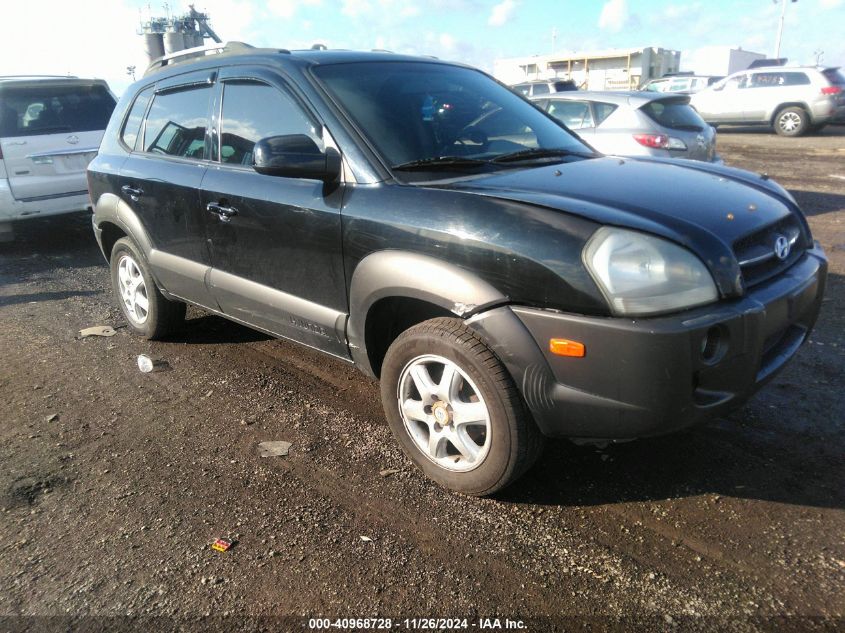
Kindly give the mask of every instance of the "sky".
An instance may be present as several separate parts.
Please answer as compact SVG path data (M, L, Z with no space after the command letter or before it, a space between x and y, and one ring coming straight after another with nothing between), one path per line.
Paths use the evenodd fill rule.
M706 46L728 46L773 55L781 0L195 0L195 8L209 12L211 25L224 41L239 40L255 45L295 49L322 43L330 48L367 49L380 48L402 53L430 55L471 64L491 72L496 58L614 48L657 46L682 51L681 66L687 69ZM0 14L0 74L69 74L106 79L118 96L132 82L125 67L135 65L140 76L146 64L138 28L142 16L184 12L190 2L134 0L42 0L33 6L25 2L4 2ZM814 63L820 54L822 65L845 65L845 0L800 0L788 3L781 55L796 63Z

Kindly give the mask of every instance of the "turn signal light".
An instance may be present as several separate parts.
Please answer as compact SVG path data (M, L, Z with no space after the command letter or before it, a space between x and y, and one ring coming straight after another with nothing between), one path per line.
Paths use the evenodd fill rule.
M570 357L585 357L585 347L583 343L566 339L554 338L550 340L549 346L550 352L556 355Z

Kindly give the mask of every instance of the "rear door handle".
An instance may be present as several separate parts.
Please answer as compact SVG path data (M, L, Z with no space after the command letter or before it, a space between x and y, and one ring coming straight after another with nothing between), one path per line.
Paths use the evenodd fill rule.
M222 201L215 203L216 202L207 203L206 210L217 215L222 222L229 222L232 216L237 215L238 211L236 208L222 204Z
M143 190L139 188L134 188L129 185L125 185L120 188L127 195L134 201L138 201L139 197L143 194Z

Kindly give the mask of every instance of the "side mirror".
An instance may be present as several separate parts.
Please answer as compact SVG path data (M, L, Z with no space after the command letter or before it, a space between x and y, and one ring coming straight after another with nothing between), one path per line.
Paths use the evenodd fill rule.
M340 154L333 148L326 148L324 153L311 138L305 135L281 135L261 139L254 145L254 168L257 172L265 175L322 180L327 183L337 180L341 171L341 163Z

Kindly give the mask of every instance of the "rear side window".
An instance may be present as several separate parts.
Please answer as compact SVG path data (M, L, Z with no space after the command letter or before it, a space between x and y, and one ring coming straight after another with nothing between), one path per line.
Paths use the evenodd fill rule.
M103 84L93 84L37 85L3 86L0 90L0 137L14 137L104 130L115 107L114 99Z
M549 94L550 90L549 86L546 84L534 84L533 95L545 94Z
M520 84L512 87L512 90L517 93L527 97L530 93L530 84Z
M211 90L210 85L198 88L186 89L173 92L160 93L155 96L145 123L143 151L150 153L199 159L205 158L205 136Z
M756 73L751 76L751 87L775 87L786 86L807 85L811 83L809 77L804 72L766 72L762 73Z
M310 118L291 97L277 89L266 84L249 81L228 82L224 85L220 152L221 162L233 164L253 165L253 146L261 139L273 136L299 134L307 135L319 145L323 145L315 124Z
M141 123L153 92L153 87L141 92L136 98L125 122L121 137L124 144L131 149L135 149L138 136L139 136Z
M686 98L661 99L650 102L639 108L653 120L662 126L673 129L699 131L704 130L707 125L694 109L690 107Z
M588 103L577 101L554 100L550 101L548 113L554 117L569 128L575 130L594 126L591 112Z
M593 108L595 113L596 123L597 126L601 124L612 112L616 110L618 106L612 104L597 102L593 102Z

